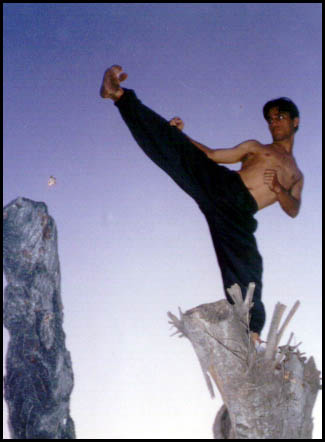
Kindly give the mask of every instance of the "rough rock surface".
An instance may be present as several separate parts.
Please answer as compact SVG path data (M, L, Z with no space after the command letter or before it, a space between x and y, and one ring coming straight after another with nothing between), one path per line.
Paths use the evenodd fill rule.
M70 416L69 404L71 392L73 388L73 375L70 355L65 346L65 334L62 327L63 319L63 310L60 287L60 269L57 245L57 231L54 219L49 216L46 204L19 197L5 206L3 212L3 249L4 271L7 283L4 294L4 326L9 330L10 338L6 361L6 374L4 378L4 390L9 412L9 426L12 439L76 439L73 419Z

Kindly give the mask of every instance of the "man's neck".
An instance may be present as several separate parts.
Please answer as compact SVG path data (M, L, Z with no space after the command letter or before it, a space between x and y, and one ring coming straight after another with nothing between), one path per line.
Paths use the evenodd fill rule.
M288 139L286 139L278 141L273 141L272 146L277 150L285 152L289 154L292 154L293 147L294 141L294 136L292 136Z

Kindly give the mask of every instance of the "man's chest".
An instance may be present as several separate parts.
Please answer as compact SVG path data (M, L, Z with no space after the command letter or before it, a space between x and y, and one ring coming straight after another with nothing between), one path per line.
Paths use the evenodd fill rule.
M279 181L285 188L290 188L295 182L299 180L301 173L299 170L295 160L293 156L276 152L271 152L266 158L265 164L268 168L276 170Z

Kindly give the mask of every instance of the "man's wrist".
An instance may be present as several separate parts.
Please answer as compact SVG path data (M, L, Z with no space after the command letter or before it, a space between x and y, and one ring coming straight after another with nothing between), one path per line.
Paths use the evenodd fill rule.
M280 184L280 189L277 193L276 191L277 198L280 202L281 199L283 202L290 200L290 201L294 199L291 194L290 190L289 190L285 188L281 185Z

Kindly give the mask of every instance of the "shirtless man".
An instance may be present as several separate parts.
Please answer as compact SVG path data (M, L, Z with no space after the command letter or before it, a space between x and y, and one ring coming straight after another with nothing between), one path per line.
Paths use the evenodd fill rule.
M273 140L272 144L264 145L255 140L250 140L228 149L212 149L191 139L182 132L184 124L180 118L176 117L169 122L141 103L131 89L122 89L120 85L127 77L120 66L114 65L105 72L100 92L101 97L112 99L135 139L144 152L161 168L188 194L197 202L208 223L222 276L226 297L231 304L233 302L226 290L236 282L241 288L245 297L249 282L255 282L255 287L249 327L254 341L260 341L259 337L265 322L265 310L261 300L262 284L262 258L258 251L254 233L257 227L257 223L253 216L258 211L278 201L283 210L291 217L297 216L300 206L303 183L303 176L297 166L292 153L295 132L299 129L299 111L291 100L284 98L268 102L263 109L264 116L268 123ZM231 164L241 162L242 166L237 173L219 164Z
M258 211L278 201L285 212L292 217L296 217L299 211L303 184L303 176L297 165L292 153L294 141L294 133L299 124L299 117L291 118L289 112L280 111L275 102L269 109L266 119L273 139L273 143L264 145L255 140L248 140L230 149L211 149L195 141L191 140L198 148L205 152L208 157L217 163L229 164L241 162L243 167L238 172L247 188L257 202ZM178 117L174 117L169 123L183 130L184 122Z

